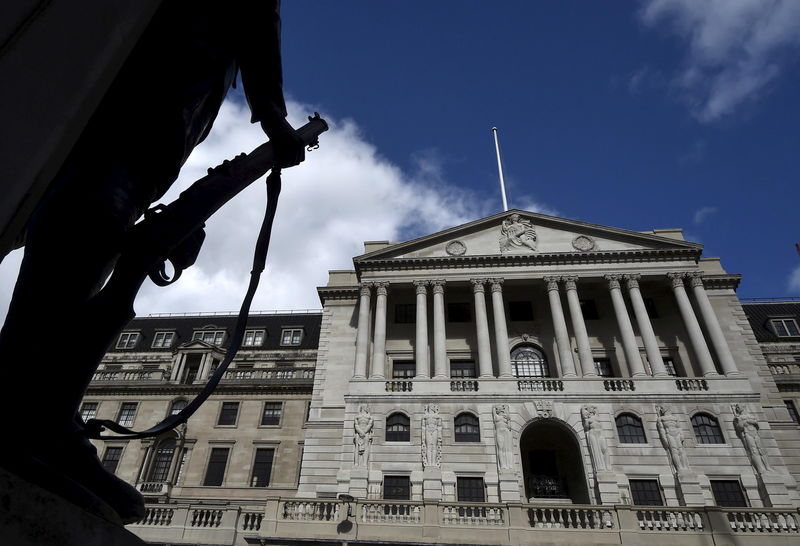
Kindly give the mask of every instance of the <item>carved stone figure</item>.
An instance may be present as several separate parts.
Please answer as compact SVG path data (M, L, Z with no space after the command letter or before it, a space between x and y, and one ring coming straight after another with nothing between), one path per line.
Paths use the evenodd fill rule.
M607 445L597 416L597 406L587 405L581 409L581 414L583 421L584 429L586 433L589 450L594 466L596 472L609 470Z
M759 427L757 418L744 407L739 404L732 404L732 408L734 415L733 425L736 431L742 441L754 468L761 474L772 470L768 460L767 455L762 443L759 432Z
M373 439L373 432L374 420L369 411L368 407L362 405L359 409L359 413L354 422L355 435L354 440L355 447L354 454L354 465L366 467L368 464L370 449Z
M513 470L514 466L513 455L513 439L512 432L510 428L510 417L508 404L494 406L493 411L499 468L502 470Z
M502 222L501 233L499 241L501 252L506 252L524 247L534 251L536 250L537 237L534 227L529 220L521 218L516 212Z
M673 464L678 472L689 470L689 462L685 451L683 434L678 417L671 413L668 408L661 406L656 406L657 416L657 427L662 443L670 455Z
M441 466L442 419L439 413L439 406L434 404L425 406L422 421L422 455L423 469L430 468L437 468Z

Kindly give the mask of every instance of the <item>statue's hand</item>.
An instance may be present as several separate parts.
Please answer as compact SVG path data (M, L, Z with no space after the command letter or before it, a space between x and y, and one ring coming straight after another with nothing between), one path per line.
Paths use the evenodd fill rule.
M268 136L273 146L273 150L275 158L275 166L279 168L287 168L298 164L304 160L305 156L305 146L300 136L284 118L278 121L271 123L262 122L262 127L264 131Z

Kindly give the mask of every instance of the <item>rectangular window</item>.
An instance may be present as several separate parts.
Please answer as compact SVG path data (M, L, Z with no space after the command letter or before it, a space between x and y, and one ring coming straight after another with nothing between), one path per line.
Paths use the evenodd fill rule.
M131 349L135 346L138 341L139 333L133 332L124 332L121 333L117 343L116 348L121 349Z
M383 498L387 500L410 500L410 494L411 490L410 483L410 478L407 476L385 476L384 479L383 494Z
M121 425L125 427L130 427L134 424L134 419L138 403L134 402L125 402L121 404L121 406L118 415L117 422Z
M288 345L300 345L302 339L302 335L303 331L301 328L290 328L288 329L283 329L281 336L281 345L287 346Z
M261 425L279 425L282 411L282 402L265 402L261 421Z
M397 379L410 379L416 376L416 365L415 361L394 361L392 368L392 378Z
M663 501L658 480L650 479L631 479L629 482L633 504L639 505L663 506Z
M534 318L532 305L530 301L508 301L509 317L511 321L533 321Z
M485 491L483 478L467 477L457 477L457 500L460 502L485 502Z
M473 361L451 361L450 368L450 374L451 378L474 378L477 376L475 362Z
M251 478L251 487L266 487L269 485L274 455L274 449L258 448L256 451Z
M587 299L579 301L584 320L599 320L599 315L595 301L590 299Z
M224 338L225 330L203 330L201 331L195 331L193 334L193 340L199 340L212 345L221 346Z
M659 318L659 316L654 300L651 298L644 298L644 302L645 308L650 319L654 319Z
M244 336L242 345L250 347L255 346L260 346L263 344L264 334L264 330L246 330Z
M102 462L103 466L107 471L111 473L115 473L119 462L120 461L123 448L121 447L107 447L103 456Z
M172 346L174 338L174 332L156 332L153 339L152 348L168 348Z
M796 322L795 319L789 318L783 319L771 319L770 321L773 330L778 337L795 337L800 336L800 331Z
M221 486L223 482L226 467L229 453L229 448L212 448L205 477L203 483L204 486Z
M81 419L85 422L96 417L97 410L99 404L96 402L85 402L81 405L80 412Z
M239 402L223 402L222 404L220 413L218 419L217 425L226 426L235 425L237 419L239 408Z
M800 416L794 401L790 400L783 400L789 413L790 417L795 423L800 425Z
M610 359L606 358L594 358L594 363L597 374L602 377L613 377L614 374Z
M676 377L678 376L678 374L674 360L670 357L662 357L663 362L668 375Z
M395 304L395 323L400 324L412 324L416 322L416 304L413 303Z
M711 487L716 505L723 507L747 507L746 499L743 491L741 485L738 480L710 480Z
M470 305L468 302L456 302L447 304L447 322L458 323L470 322L471 318Z

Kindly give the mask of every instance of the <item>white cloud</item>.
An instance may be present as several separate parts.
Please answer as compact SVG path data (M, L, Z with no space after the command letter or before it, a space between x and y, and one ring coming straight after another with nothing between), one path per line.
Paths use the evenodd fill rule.
M695 211L693 219L694 224L700 224L710 216L717 212L717 207L703 207Z
M800 266L797 266L792 272L789 277L788 282L788 292L794 294L800 294Z
M352 257L363 253L364 240L399 240L429 233L476 219L485 213L483 200L445 182L441 160L435 151L429 150L415 155L415 172L406 173L380 155L374 146L365 141L354 121L327 118L332 128L320 138L321 148L307 155L306 163L283 172L283 185L265 273L252 306L252 310L314 308L320 307L315 287L327 284L328 269L352 269ZM159 288L146 281L136 301L135 309L139 315L156 312L230 311L238 309L248 281L254 243L265 208L265 184L257 181L229 203L206 223L207 237L196 264L185 272L180 280L170 287ZM249 152L266 140L258 126L250 124L248 108L227 100L209 137L189 158L178 180L161 202L170 202L193 181L205 175L207 168L244 151ZM0 265L0 313L5 313L19 260L15 254ZM290 119L297 127L305 122L304 115L313 111L311 107L290 102Z
M640 15L645 25L651 27L666 24L682 38L688 41L688 53L681 73L676 80L676 85L685 92L694 115L702 121L714 121L732 113L744 103L757 99L781 72L785 65L793 61L800 46L800 2L795 0L645 0Z

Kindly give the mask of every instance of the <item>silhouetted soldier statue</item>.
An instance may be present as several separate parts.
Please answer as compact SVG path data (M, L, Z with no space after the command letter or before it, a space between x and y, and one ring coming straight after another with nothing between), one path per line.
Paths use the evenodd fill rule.
M124 247L126 233L143 212L171 186L192 149L206 137L230 86L239 71L254 122L259 122L273 144L277 167L294 166L304 159L303 143L288 121L282 89L279 0L165 0L125 63L28 224L24 259L0 340L4 376L0 401L6 420L6 441L2 457L4 466L61 494L74 481L102 499L128 524L144 515L143 498L133 487L105 470L84 433L76 412L97 364L70 355L74 349L92 338L93 333L71 320L103 285ZM68 478L59 485L40 476L46 474Z

